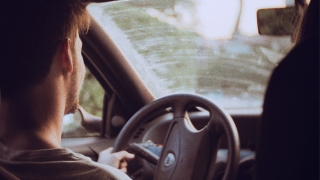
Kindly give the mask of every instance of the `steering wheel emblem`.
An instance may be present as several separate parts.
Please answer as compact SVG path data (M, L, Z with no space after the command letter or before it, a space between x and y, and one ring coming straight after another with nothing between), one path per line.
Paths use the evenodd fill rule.
M175 161L175 157L172 153L168 153L168 154L164 161L164 166L167 167L172 165L172 163L173 165Z

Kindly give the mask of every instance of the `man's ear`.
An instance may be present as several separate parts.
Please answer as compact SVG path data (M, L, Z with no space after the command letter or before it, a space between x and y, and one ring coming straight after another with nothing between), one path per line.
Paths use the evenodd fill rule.
M59 47L59 51L61 64L62 68L65 72L69 73L73 71L73 63L71 47L71 42L70 38L67 38L60 42Z

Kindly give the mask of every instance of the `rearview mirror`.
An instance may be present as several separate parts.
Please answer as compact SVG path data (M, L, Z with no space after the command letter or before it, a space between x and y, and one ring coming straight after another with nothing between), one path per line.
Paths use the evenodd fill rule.
M284 8L263 9L261 9L257 10L257 22L258 26L259 34L264 35L292 35L292 34L294 30L294 25L296 18L296 11L295 7L288 7Z

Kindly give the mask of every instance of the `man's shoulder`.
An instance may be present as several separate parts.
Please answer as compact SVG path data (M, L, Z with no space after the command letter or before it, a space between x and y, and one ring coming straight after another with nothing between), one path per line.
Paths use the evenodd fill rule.
M74 152L68 149L61 148L57 149L40 150L32 151L26 151L6 152L2 151L0 154L0 165L2 166L12 173L23 179L31 179L34 177L45 179L113 179L130 179L126 174L119 170L110 166L100 164L91 160L90 158Z

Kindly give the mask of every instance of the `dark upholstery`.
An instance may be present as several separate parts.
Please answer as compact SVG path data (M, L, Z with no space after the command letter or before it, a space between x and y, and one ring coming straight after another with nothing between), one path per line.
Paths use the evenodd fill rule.
M5 169L1 166L0 167L0 180L19 180L19 178L18 178L14 175Z

